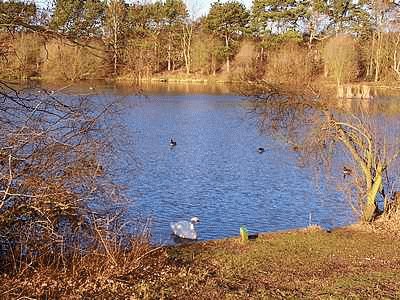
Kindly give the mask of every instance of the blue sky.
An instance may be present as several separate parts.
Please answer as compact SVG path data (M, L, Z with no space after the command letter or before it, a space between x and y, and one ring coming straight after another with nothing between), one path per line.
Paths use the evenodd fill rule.
M192 16L196 17L196 18L207 13L211 5L211 3L216 2L216 0L184 0L186 3L188 7L191 12ZM52 3L52 1L46 0L34 0L36 3L43 7L47 7L49 3ZM250 8L252 1L253 0L240 0L238 1L244 4L245 4L247 8ZM151 2L151 0L142 0L136 1L130 0L126 0L126 2L139 2L143 3L147 2ZM221 0L221 2L225 2L228 0Z
M216 0L183 0L185 1L193 16L198 17L207 13L211 5L211 3L216 2ZM247 8L251 7L252 0L240 0L238 1L244 4L245 4ZM221 2L225 2L228 0L221 0Z

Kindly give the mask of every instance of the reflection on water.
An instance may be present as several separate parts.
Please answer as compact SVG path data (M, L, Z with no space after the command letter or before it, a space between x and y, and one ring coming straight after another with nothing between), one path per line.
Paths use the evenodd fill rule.
M27 83L27 88L43 88L52 91L59 91L68 94L78 94L91 95L99 93L114 93L120 96L128 96L134 94L156 95L161 94L179 95L186 94L204 94L213 95L232 94L234 85L218 83L208 83L200 82L196 83L190 82L173 82L145 81L139 84L131 83L127 81L115 82L108 82L103 80L93 81L85 81L76 83L56 82L49 83L45 82L36 82L32 81Z
M174 82L168 83L164 83L154 82L148 81L150 82L143 82L140 86L141 90L146 94L174 94L178 95L187 94L206 94L211 95L232 94L232 86L227 84L221 84L217 83L213 84L205 83L189 83L191 82L184 83Z
M400 96L393 96L389 97L380 97L372 99L335 99L334 101L337 106L340 110L345 112L352 113L367 115L371 116L375 115L384 114L385 117L392 116L398 117L400 114L400 104L399 102Z

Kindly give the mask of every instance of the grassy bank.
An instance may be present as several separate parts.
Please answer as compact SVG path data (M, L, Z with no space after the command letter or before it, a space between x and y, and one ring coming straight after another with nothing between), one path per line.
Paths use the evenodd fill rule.
M267 234L245 244L235 238L218 241L213 241L168 249L169 265L171 269L153 282L142 283L148 288L141 296L155 298L162 295L166 298L193 299L254 299L277 298L365 298L400 298L400 258L398 254L400 239L357 229L347 228L328 232L317 230L310 230Z
M51 299L55 298L138 299L251 299L290 298L327 299L350 298L360 299L383 298L400 298L400 257L398 253L400 238L392 234L385 234L352 227L327 232L317 229L310 229L260 235L257 239L244 243L237 238L196 243L180 246L149 248L139 256L123 255L119 252L110 260L109 254L102 257L99 252L96 261L86 260L86 267L80 263L75 272L65 271L57 272L49 267L42 269L33 267L22 276L3 276L0 280L0 298L19 298L24 297Z

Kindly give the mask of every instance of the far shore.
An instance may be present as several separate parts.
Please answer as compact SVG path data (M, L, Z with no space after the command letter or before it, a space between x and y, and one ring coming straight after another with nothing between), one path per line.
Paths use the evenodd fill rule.
M94 82L115 83L125 85L135 85L143 83L162 83L213 84L235 84L243 82L237 74L234 76L230 76L225 73L215 75L203 76L204 75L192 74L188 75L181 73L173 73L171 74L166 73L162 74L156 74L150 77L144 77L139 79L133 76L125 75L114 78L98 78L70 81L53 80L48 78L34 77L27 79L4 79L9 82L25 84L28 82L39 82L47 84L54 84L58 85L61 83L64 85L70 85ZM341 84L345 86L351 85L356 86L367 86L378 89L386 90L400 90L400 86L398 82L374 82L358 81L356 82L350 82ZM321 85L331 89L337 87L337 83L322 80Z

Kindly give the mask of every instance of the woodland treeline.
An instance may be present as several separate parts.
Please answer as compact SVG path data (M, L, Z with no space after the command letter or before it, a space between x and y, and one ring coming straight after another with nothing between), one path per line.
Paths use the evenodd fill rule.
M250 73L274 82L307 76L342 83L354 81L395 82L400 79L400 54L399 5L396 1L292 0L281 1L271 0L253 0L250 11L238 1L218 2L213 3L207 15L194 19L190 16L188 8L183 0L168 0L149 3L127 3L122 0L55 0L49 9L38 8L34 3L18 1L0 1L0 22L6 24L0 32L1 77L12 79L40 78L54 80L79 80L123 77L133 79L139 79L168 74L179 74L183 77L192 76L197 77L219 75L228 78ZM47 28L46 34L35 29L40 26Z

